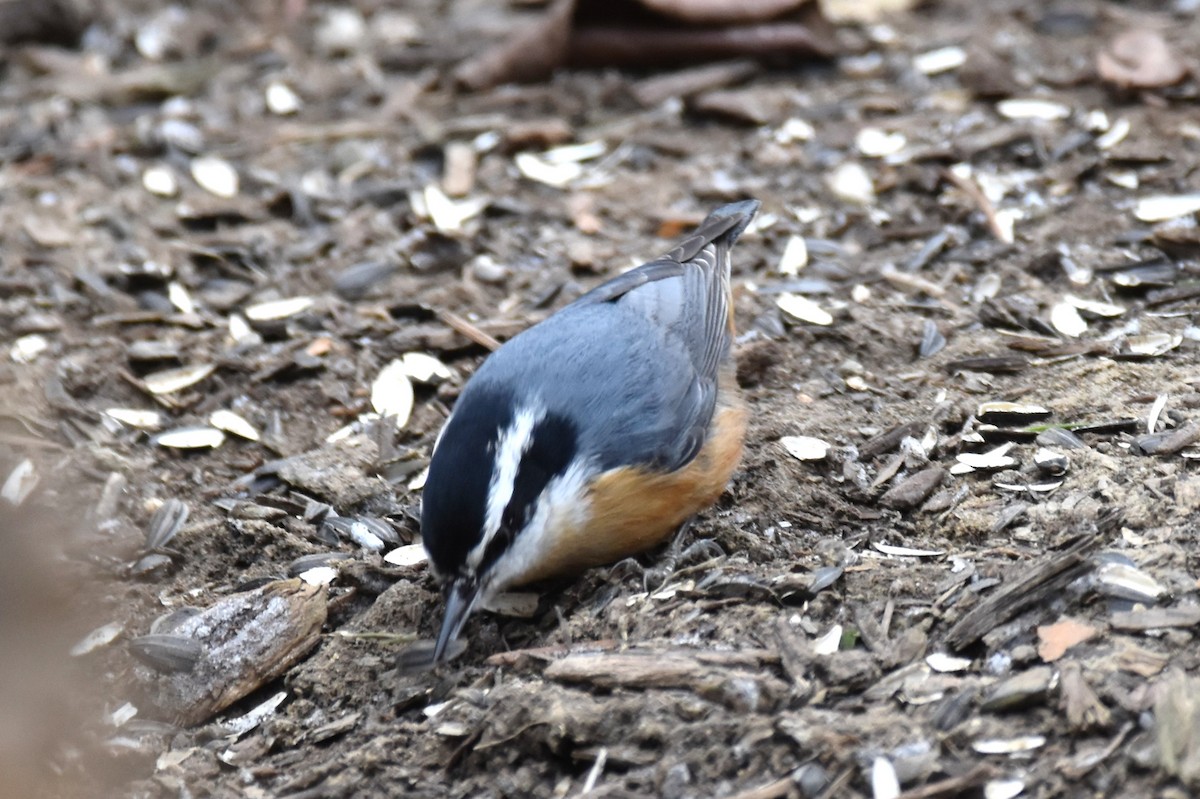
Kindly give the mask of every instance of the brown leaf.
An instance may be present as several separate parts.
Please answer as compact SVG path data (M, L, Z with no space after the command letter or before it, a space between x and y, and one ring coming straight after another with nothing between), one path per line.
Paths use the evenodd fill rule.
M1038 652L1040 657L1046 662L1052 662L1062 657L1069 648L1089 639L1098 633L1098 629L1089 625L1070 619L1065 619L1052 625L1038 626L1037 631L1039 641Z
M1098 53L1096 61L1097 69L1103 80L1122 88L1159 88L1179 83L1187 74L1186 67L1159 33L1145 29L1130 29L1119 34L1111 41L1106 49Z

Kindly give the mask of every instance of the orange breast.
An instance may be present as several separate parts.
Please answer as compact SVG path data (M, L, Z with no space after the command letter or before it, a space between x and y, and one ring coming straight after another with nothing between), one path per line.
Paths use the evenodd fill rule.
M587 523L580 527L559 531L553 538L554 544L535 567L520 580L523 584L556 575L573 573L595 566L612 563L660 544L687 519L711 505L720 497L741 457L748 414L735 392L723 390L719 394L718 406L707 441L696 457L681 470L671 473L660 473L634 468L621 468L602 474L592 484L588 492L590 505Z

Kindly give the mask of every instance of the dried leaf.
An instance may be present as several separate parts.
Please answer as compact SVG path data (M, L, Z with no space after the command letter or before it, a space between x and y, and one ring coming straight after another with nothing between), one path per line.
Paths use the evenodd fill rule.
M1040 626L1036 629L1039 641L1038 653L1044 662L1053 662L1062 657L1068 649L1093 637L1099 632L1098 628L1070 619L1065 619L1055 624Z

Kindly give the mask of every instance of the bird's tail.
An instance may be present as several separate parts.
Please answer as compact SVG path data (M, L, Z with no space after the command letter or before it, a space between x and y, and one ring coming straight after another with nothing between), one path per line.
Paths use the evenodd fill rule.
M708 245L717 245L727 253L752 220L761 205L758 200L745 200L719 207L710 213L692 234L678 244L666 257L681 262L691 261ZM725 266L729 265L727 259L718 259Z

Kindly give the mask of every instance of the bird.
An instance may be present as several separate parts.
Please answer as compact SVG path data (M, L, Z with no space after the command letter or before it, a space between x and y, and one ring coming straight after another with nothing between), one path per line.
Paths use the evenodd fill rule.
M431 569L441 584L446 609L432 655L433 666L442 662L475 609L502 590L613 563L660 545L687 520L718 501L741 458L748 415L736 383L732 346L734 334L730 250L758 211L759 201L745 200L716 208L668 253L608 280L506 342L489 356L466 383L435 442L421 501L421 535Z

